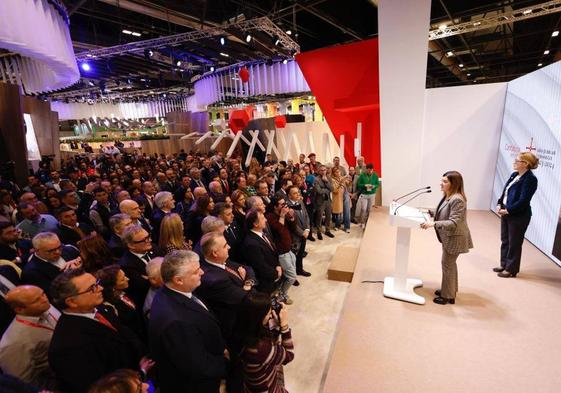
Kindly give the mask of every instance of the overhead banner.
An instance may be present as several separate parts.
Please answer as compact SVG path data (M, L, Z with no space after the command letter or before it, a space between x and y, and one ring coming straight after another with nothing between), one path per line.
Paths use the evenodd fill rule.
M540 163L539 168L533 171L538 179L538 188L531 202L533 215L525 238L561 266L561 164L559 155L561 154L561 62L558 62L508 83L500 144L491 204L491 209L495 210L497 201L501 194L504 186L513 170L512 165L519 152L530 151L539 157Z

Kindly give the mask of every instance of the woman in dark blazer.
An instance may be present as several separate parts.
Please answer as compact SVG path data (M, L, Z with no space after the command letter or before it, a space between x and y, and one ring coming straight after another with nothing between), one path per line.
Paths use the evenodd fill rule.
M442 278L441 289L435 292L436 297L433 301L438 304L454 304L458 288L457 259L459 254L468 252L473 245L466 218L467 212L463 183L463 179L460 173L456 171L447 171L443 176L440 185L444 195L435 211L431 211L434 221L422 223L421 228L425 229L434 227L439 241L442 245Z
M514 171L509 178L497 203L497 212L501 217L501 255L500 266L492 269L502 278L516 277L520 269L520 262L523 242L525 233L530 221L532 213L530 203L532 197L537 189L538 181L531 170L538 168L539 160L532 152L523 152L518 155L513 164Z

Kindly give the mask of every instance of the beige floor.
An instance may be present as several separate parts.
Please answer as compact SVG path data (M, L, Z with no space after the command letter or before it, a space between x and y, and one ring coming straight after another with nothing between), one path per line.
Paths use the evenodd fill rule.
M304 261L304 268L311 272L312 276L307 278L299 277L300 286L291 288L290 295L294 302L289 310L289 314L295 345L295 360L285 367L285 377L287 390L292 393L318 393L326 368L331 346L349 283L331 281L327 280L327 269L332 256L339 245L360 247L362 232L357 226L353 225L350 234L339 231L334 231L335 238L331 239L324 237L323 241L308 242L307 250L309 254Z
M316 387L317 376L329 344L327 331L332 332L337 316L328 314L339 309L345 288L319 280L316 285L337 291L335 298L323 290L316 290L307 309L295 312L294 319L304 318L295 324L297 362L286 371L292 393L323 391L327 393L402 392L484 392L535 392L554 393L561 392L561 269L528 242L524 243L522 270L516 279L499 279L490 269L498 264L499 248L499 221L491 212L470 211L468 217L475 247L469 254L461 255L458 262L460 284L456 305L439 306L432 302L432 292L440 286L440 248L433 231L414 230L412 236L409 276L423 279L425 286L416 291L428 300L424 306L383 298L381 284L361 284L360 280L376 280L392 273L396 230L387 224L387 215L379 208L371 218L362 243L354 279L346 295L327 375L323 389ZM317 301L319 296L328 296L333 303ZM315 336L319 330L326 340L319 343ZM294 292L299 306L305 298ZM304 384L306 371L310 374L309 385ZM319 268L324 269L322 262L317 262Z

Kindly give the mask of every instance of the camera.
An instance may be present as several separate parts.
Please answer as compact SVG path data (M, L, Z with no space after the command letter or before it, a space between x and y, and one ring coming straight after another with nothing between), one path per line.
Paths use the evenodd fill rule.
M277 315L279 315L279 313L282 308L282 303L286 302L287 298L286 294L279 293L271 297L271 306Z

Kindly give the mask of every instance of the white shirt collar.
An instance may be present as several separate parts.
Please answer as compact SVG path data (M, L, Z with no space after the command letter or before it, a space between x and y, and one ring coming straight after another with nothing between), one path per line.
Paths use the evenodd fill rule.
M207 263L216 267L218 267L224 270L225 270L225 264L221 264L212 262L207 259L205 259Z
M131 251L132 254L136 256L140 259L146 264L147 264L147 263L143 257L147 254L145 253L146 254L142 254L136 253Z
M192 293L190 292L183 292L172 288L166 285L167 288L175 292L187 297L187 298L191 299L192 297Z
M95 319L95 315L97 312L96 308L95 310L94 308L94 312L90 313L76 313L68 312L64 310L63 311L64 314L73 316L77 316L87 318L96 320Z

